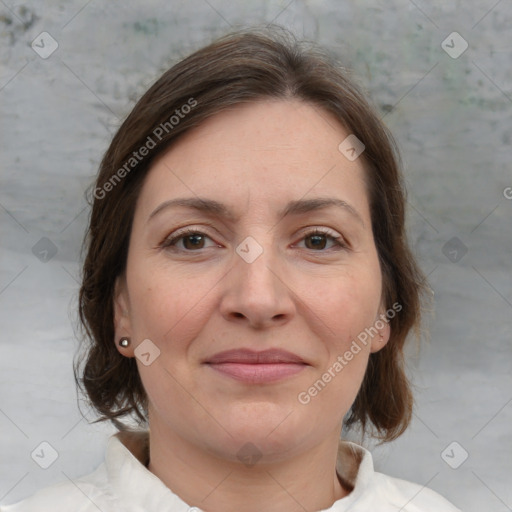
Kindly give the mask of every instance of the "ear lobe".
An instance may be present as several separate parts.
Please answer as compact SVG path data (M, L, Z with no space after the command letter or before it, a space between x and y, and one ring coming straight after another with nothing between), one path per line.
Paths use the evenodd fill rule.
M389 341L391 333L391 328L388 321L378 320L375 324L378 330L378 334L374 336L371 342L371 353L377 352L383 348Z
M130 311L125 278L120 275L116 280L115 284L113 301L115 336L114 342L118 350L124 355L128 355L126 348L120 349L117 341L123 337L132 337L132 332L129 311Z

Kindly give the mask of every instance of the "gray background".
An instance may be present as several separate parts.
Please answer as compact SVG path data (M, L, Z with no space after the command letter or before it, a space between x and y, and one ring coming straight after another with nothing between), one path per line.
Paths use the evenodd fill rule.
M511 375L512 289L512 188L511 155L512 127L512 2L491 0L462 2L293 0L236 2L223 0L116 2L101 0L19 2L4 0L0 2L1 63L0 68L1 131L0 226L0 386L0 504L12 503L51 483L85 474L99 465L111 426L87 424L78 411L71 366L77 343L74 332L79 250L88 215L84 195L113 133L143 91L167 67L195 49L233 28L274 21L335 51L344 65L353 69L398 140L404 159L408 193L408 226L412 244L435 294L435 303L425 322L430 334L419 351L411 341L409 369L415 384L417 405L412 426L397 442L373 450L377 470L434 488L464 511L512 511L512 379ZM46 471L35 463L30 454L45 440L57 451L58 459ZM45 60L35 52L30 43L45 30L58 42L58 49ZM469 48L455 59L442 48L443 40L452 53L462 50L461 41L448 36L455 30L467 41Z

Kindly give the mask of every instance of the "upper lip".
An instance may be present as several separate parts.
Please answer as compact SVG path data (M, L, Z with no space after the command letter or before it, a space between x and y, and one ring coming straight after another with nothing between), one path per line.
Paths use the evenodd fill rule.
M215 364L224 363L258 364L270 364L287 363L306 364L304 360L297 355L282 349L269 349L261 351L257 351L249 349L242 348L240 349L234 349L220 352L207 359L205 363Z

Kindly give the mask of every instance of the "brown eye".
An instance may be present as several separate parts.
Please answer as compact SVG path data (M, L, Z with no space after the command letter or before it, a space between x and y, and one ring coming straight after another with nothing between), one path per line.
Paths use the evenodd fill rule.
M183 242L183 244L186 249L192 249L203 248L204 242L204 237L201 233L197 233L195 234L187 235L183 237L182 236Z
M304 239L306 240L310 240L310 244L306 243L306 247L309 249L324 249L326 245L327 241L326 239L326 235L322 234L317 234L313 235L310 235Z
M210 238L205 234L198 231L188 230L169 237L162 243L162 247L167 248L172 248L172 250L193 252L195 250L205 249L205 240ZM183 244L180 246L180 241Z
M306 248L318 252L328 252L324 249L332 249L333 247L342 248L348 248L343 238L339 236L335 236L329 232L320 230L316 230L306 234L303 238ZM334 244L330 248L326 246L330 240Z

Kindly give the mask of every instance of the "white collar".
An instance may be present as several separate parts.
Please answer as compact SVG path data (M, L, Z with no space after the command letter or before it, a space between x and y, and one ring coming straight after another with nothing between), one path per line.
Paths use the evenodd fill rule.
M108 442L105 463L109 482L115 496L131 510L138 510L149 512L189 512L191 507L175 494L155 475L145 467L149 458L149 431L139 431L137 432L120 432L111 437ZM346 510L363 496L371 484L374 473L373 460L370 452L364 448L354 443L346 441L339 441L336 469L338 476L345 486L353 489L347 496L337 501L329 508L320 512L333 512Z

